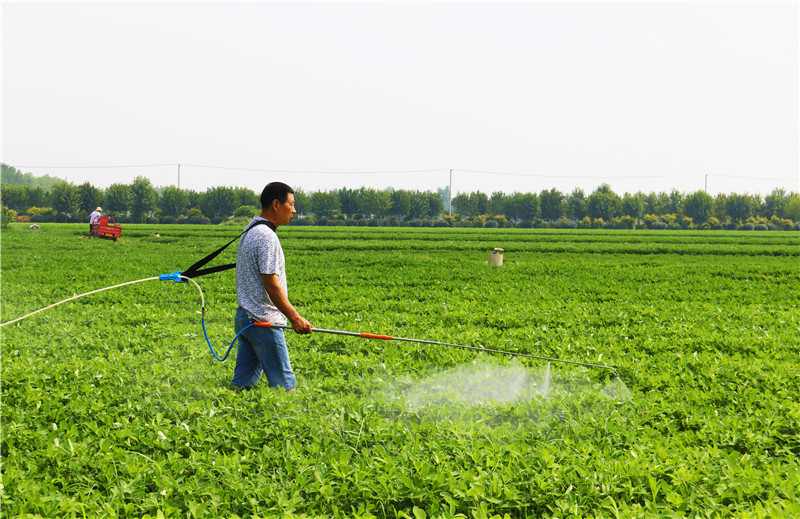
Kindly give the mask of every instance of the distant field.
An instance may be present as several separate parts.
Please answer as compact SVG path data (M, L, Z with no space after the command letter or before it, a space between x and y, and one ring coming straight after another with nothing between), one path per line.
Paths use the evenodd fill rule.
M430 345L317 334L287 337L300 390L286 395L264 387L238 395L227 389L235 360L218 363L207 349L200 324L200 296L192 284L147 281L75 300L1 329L2 513L14 517L674 517L800 517L800 232L760 232L286 227L279 230L287 260L290 299L313 326L479 346L616 367L622 380L607 370ZM3 323L82 292L183 269L238 234L233 227L125 225L119 242L84 238L86 225L46 224L37 232L14 223L0 234L0 308ZM208 333L222 355L233 338L234 274L230 271L197 279L205 294ZM487 255L495 246L505 249L503 267L488 267ZM234 260L234 245L215 264Z

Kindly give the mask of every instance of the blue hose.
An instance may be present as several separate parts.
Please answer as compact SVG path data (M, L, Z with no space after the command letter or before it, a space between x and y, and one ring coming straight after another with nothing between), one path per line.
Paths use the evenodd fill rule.
M229 355L238 338L245 330L254 325L253 323L246 326L239 331L231 343L224 357L220 358L215 351L211 343L206 330L204 315L201 318L202 327L204 334L205 338L213 356L220 362L225 361Z

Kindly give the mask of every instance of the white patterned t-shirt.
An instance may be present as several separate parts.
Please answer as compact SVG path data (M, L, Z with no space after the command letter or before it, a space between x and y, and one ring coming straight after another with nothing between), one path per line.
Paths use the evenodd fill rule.
M236 267L236 287L238 304L255 320L283 325L287 324L287 319L273 303L267 294L261 274L277 274L281 288L288 295L285 271L285 258L280 242L276 233L266 225L255 225L241 237L238 245ZM253 226L257 221L267 221L257 215L247 227Z

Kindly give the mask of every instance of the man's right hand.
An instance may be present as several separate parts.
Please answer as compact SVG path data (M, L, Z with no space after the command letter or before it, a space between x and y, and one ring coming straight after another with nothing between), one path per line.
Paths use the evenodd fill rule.
M310 334L313 330L313 328L309 321L303 318L298 316L299 317L291 321L292 329L299 334Z

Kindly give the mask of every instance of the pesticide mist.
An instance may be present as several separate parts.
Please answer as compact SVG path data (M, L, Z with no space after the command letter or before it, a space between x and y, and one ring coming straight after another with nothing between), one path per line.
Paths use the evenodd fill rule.
M496 365L480 362L476 362L432 375L416 382L402 395L410 408L420 408L451 403L474 405L517 403L527 401L537 396L546 397L549 390L549 367L532 371L519 364L503 365Z
M575 383L554 387L551 377L551 363L539 368L528 368L520 364L498 365L477 361L466 365L458 366L413 382L401 390L396 388L391 392L394 397L402 397L410 408L417 409L428 407L438 407L448 404L472 406L519 404L527 402L536 398L547 399L554 394L559 395L590 392L611 400L622 401L630 400L631 396L630 392L621 380L615 379L600 387L583 383Z

